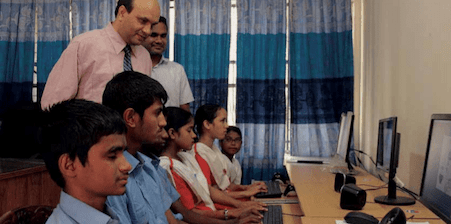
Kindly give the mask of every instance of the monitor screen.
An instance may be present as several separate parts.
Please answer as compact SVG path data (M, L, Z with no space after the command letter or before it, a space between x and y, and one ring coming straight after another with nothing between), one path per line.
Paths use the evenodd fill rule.
M451 223L451 114L434 114L432 117L430 126L428 143L427 147L425 165L423 174L422 185L420 193L422 203L429 207L434 212L448 223Z
M345 132L348 132L344 129L346 129L347 117L346 113L342 113L341 116L340 122L340 126L338 138L336 154L341 158L344 159L346 155L346 153L347 141L345 141L346 137Z
M396 135L397 131L396 129L397 123L397 117L392 117L379 120L378 140L377 145L377 153L376 164L378 168L389 173L390 165L391 154L395 146Z

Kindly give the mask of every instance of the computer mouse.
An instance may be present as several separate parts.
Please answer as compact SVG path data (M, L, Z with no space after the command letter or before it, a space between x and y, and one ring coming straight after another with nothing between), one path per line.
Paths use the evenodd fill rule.
M402 209L398 208L400 207L395 207L384 216L380 223L381 224L406 224L406 218L405 214Z
M349 212L344 218L347 223L352 224L378 224L379 222L379 220L373 216L362 212Z
M290 184L288 184L285 189L284 193L282 194L285 196L296 196L296 194L294 186Z

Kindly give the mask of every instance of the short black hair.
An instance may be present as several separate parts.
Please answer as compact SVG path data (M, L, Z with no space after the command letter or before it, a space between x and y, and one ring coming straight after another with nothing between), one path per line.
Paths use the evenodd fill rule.
M161 16L160 17L158 23L162 23L165 25L167 32L168 30L167 19L165 17Z
M133 10L133 6L134 0L118 0L117 5L115 11L115 15L117 18L118 11L120 7L121 6L123 5L127 10L128 14L129 13Z
M229 126L227 129L227 134L232 131L237 133L240 137L241 138L242 138L242 134L240 129L238 127L234 126Z
M162 85L157 81L147 75L134 71L125 71L118 74L111 80L107 84L104 91L102 99L103 104L117 111L122 115L126 109L131 108L135 110L141 117L144 115L144 111L152 105L156 100L160 100L164 106L168 98L167 94Z
M115 111L110 108L94 102L80 99L71 99L54 105L43 113L44 125L43 123L41 134L42 145L45 150L41 153L51 177L61 188L65 188L65 181L57 163L62 154L67 154L72 161L77 157L84 167L87 160L88 152L92 146L98 143L103 136L107 136L113 134L125 134L127 130L125 123L121 116Z
M217 117L217 111L219 111L222 107L216 104L205 104L207 105L203 105L198 108L195 114L195 126L196 130L199 135L203 134L202 126L203 128L203 121L206 120L212 124L213 120Z

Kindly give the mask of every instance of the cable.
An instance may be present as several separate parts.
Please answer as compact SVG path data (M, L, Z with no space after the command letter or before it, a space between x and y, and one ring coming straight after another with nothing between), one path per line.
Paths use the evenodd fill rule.
M387 188L387 185L389 184L385 184L380 186L376 186L361 184L358 185L361 186L369 186L374 188L365 189L363 190L368 191L378 190L380 189Z
M414 199L417 201L419 200L419 196L415 193L411 191L404 187L399 187L397 186L400 190L408 194Z
M355 150L357 149L353 150L369 157L372 162L375 166L377 166L376 163L371 156L370 156L366 153L360 150Z

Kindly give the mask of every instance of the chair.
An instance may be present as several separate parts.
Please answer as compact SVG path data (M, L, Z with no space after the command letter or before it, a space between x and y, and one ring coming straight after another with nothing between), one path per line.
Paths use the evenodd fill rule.
M15 209L9 211L0 217L0 224L44 224L53 211L53 207L49 206L36 205L32 206L28 206Z

